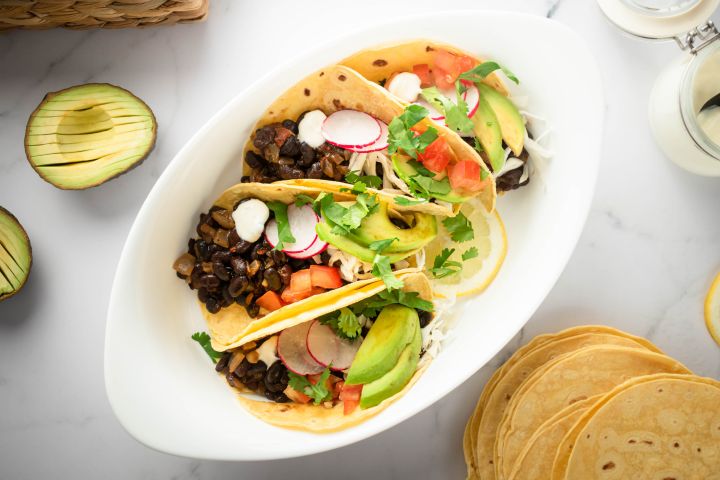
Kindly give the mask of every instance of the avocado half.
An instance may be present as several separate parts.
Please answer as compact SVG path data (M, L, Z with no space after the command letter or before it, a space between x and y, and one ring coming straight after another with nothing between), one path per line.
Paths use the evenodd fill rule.
M22 289L29 275L32 263L32 251L29 239L21 224L11 213L0 206L0 302L14 295Z
M84 189L99 185L128 171L142 162L154 147L157 129L156 119L148 106L141 100L125 89L109 84L84 84L48 94L29 118L26 130L25 147L27 158L31 165L43 179L61 189Z

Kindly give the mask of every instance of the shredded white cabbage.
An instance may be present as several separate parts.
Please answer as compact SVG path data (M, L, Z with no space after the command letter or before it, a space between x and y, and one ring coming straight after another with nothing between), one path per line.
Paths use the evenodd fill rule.
M372 268L371 264L364 262L353 256L331 245L326 249L330 257L327 265L334 266L337 262L340 270L340 274L343 279L350 282L374 277L371 272Z
M434 304L434 317L426 327L422 329L423 343L423 349L428 357L435 358L442 347L442 343L448 339L448 313L453 305L456 303L456 298L454 296L441 299L435 299Z

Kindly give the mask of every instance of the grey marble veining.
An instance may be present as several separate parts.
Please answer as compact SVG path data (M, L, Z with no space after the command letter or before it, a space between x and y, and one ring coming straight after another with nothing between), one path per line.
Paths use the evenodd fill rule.
M127 31L71 31L17 32L0 35L0 203L21 218L33 241L35 262L32 279L22 294L0 305L0 479L239 479L316 478L439 479L464 477L461 442L463 426L488 376L518 347L537 334L585 323L604 323L647 336L698 373L720 378L720 350L708 337L702 319L702 300L712 276L720 269L720 181L686 174L664 159L651 137L646 116L648 93L662 66L680 54L673 43L644 42L625 36L606 22L592 0L497 0L447 5L432 0L339 2L329 0L273 2L213 0L210 18L205 24ZM105 397L102 366L105 315L114 271L127 232L145 196L177 150L215 112L253 80L298 51L379 18L392 18L438 8L502 8L551 17L576 29L586 38L600 65L606 92L607 112L603 159L594 204L578 247L553 291L524 329L486 367L438 403L390 431L342 449L308 457L273 462L227 463L182 459L154 452L132 440L116 421ZM116 83L130 89L151 104L160 124L156 151L140 168L101 187L83 192L62 192L43 182L26 163L21 143L27 118L46 92L91 81ZM518 31L518 41L533 44Z

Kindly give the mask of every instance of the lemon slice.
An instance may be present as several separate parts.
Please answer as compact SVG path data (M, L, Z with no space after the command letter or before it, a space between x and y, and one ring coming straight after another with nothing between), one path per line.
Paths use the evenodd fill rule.
M705 302L705 319L706 327L716 343L720 346L720 272L715 278L707 294Z
M463 242L457 242L453 240L441 221L438 225L438 234L435 240L428 245L425 250L426 258L426 270L433 283L435 293L444 297L461 296L480 293L494 280L505 258L507 250L507 240L504 225L497 211L489 213L478 200L474 199L463 204L460 211L471 223L474 233L474 239ZM445 248L455 249L449 260L462 263L458 273L437 279L433 277L431 270L435 259ZM462 262L462 254L473 247L477 248L478 256Z

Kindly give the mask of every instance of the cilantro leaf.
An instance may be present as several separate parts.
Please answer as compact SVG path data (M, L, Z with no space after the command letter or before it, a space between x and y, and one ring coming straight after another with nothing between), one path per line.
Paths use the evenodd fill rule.
M407 106L402 114L392 119L388 126L388 153L393 154L401 150L413 158L417 158L417 152L423 153L428 145L437 139L438 134L436 129L432 127L428 127L422 134L418 135L412 128L414 126L429 114L428 110L424 107L414 104Z
M442 278L459 273L462 266L460 262L448 260L455 251L455 249L451 249L445 248L434 260L433 267L430 271L434 278Z
M320 209L326 222L333 227L332 231L337 234L346 235L352 230L358 228L365 217L377 210L379 203L377 196L373 194L361 193L356 196L356 202L346 207L334 201L332 195L326 195L321 197L319 201Z
M293 373L292 371L288 371L289 379L288 383L291 388L304 394L313 399L315 405L318 405L324 401L329 400L332 396L327 387L327 381L330 375L330 368L327 366L314 385L307 377Z
M425 167L423 164L416 160L409 160L408 163L417 173L423 176L430 177L435 177L436 174Z
M413 206L426 203L429 201L423 198L412 199L410 198L399 196L395 196L394 201L397 205L404 206Z
M479 153L485 152L484 151L484 149L480 143L479 139L476 137L474 137L474 149Z
M451 191L451 187L448 178L446 177L439 181L432 178L419 175L415 175L410 178L412 184L420 189L421 193L431 196L448 194Z
M298 194L295 198L295 202L294 202L296 207L300 207L307 204L312 204L316 201L313 198L305 194Z
M319 319L322 324L329 325L339 337L350 340L354 339L361 333L362 327L357 316L353 311L346 307L330 313L323 316Z
M390 246L394 241L399 240L397 237L394 237L389 239L378 240L370 243L368 246L369 249L374 251L380 254Z
M277 225L279 241L273 250L282 250L285 243L294 243L296 240L292 234L288 218L287 210L288 206L282 202L276 201L267 202L268 208L273 211Z
M474 83L481 82L486 77L497 70L502 70L509 79L519 85L519 80L510 70L494 61L486 61L477 66L472 69L460 74L459 79L468 80Z
M389 258L387 256L376 254L373 263L372 274L377 277L382 279L388 290L403 288L403 282L394 275Z
M218 363L217 362L223 354L223 352L219 352L213 349L211 345L211 339L209 335L205 332L196 332L190 337L194 340L199 343L214 363Z
M370 298L357 303L351 307L353 311L356 315L363 315L368 318L375 319L378 315L380 310L388 305L397 304L403 305L418 310L432 312L434 307L432 302L420 298L418 292L407 292L400 290L385 290L375 295Z
M456 93L456 104L447 98L437 87L430 87L422 90L421 95L431 104L444 113L446 125L451 129L460 133L471 133L475 124L468 118L468 107L462 96L462 86L461 82L457 82Z
M462 254L462 260L465 261L469 260L478 256L479 254L477 247L471 247Z
M471 222L461 213L459 213L454 217L447 217L442 222L445 227L449 232L452 239L457 242L463 242L471 240L475 237Z
M345 175L345 181L348 183L353 184L352 193L360 193L365 192L368 187L373 188L379 188L382 184L382 180L379 176L369 175L361 175L357 172L351 171Z

